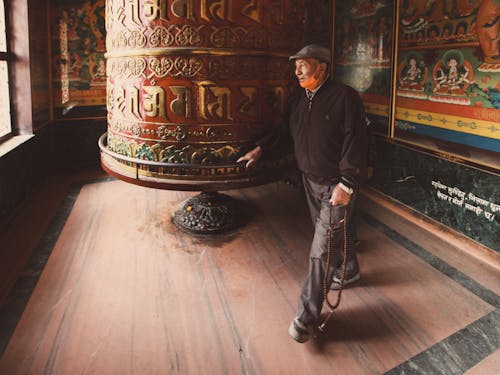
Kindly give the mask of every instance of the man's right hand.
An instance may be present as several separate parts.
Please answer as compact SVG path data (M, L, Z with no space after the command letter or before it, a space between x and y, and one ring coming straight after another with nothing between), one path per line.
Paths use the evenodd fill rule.
M237 163L244 162L242 161L247 161L246 165L246 169L254 165L260 158L262 154L262 147L258 146L253 149L242 156L237 160Z

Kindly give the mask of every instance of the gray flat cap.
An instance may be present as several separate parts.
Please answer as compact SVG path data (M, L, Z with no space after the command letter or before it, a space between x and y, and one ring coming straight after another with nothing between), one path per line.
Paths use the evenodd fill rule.
M293 60L301 58L314 58L322 62L330 63L331 54L329 49L315 44L311 44L304 47L294 55L290 56L288 60Z

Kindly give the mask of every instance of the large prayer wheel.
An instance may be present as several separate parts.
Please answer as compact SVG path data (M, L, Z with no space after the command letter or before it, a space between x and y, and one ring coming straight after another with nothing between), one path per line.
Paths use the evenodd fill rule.
M215 191L253 185L271 180L290 162L288 157L267 158L254 170L247 170L244 165L235 163L239 156L253 147L255 142L279 123L284 110L293 76L288 57L304 45L304 0L106 0L107 91L108 131L100 140L102 165L109 173L127 181L147 186L178 190Z

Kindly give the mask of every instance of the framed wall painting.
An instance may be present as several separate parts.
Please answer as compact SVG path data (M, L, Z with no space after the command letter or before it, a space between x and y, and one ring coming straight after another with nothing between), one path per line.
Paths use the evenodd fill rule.
M106 117L106 75L105 44L105 0L52 0L52 26L51 39L52 55L53 95L55 118Z
M334 44L334 78L356 89L362 97L368 118L372 121L375 131L388 136L390 117L393 41L394 0L379 0L373 1L357 0L355 1L335 1Z
M499 48L500 26L500 0L459 0L451 1L399 0L397 4L397 30L394 87L394 107L392 136L396 139L454 156L494 167L500 151L500 57Z
M352 2L334 1L334 78L354 87L362 97L368 118L374 122L376 131L396 141L451 159L474 165L484 165L498 169L498 155L500 144L500 0L383 0L371 1L357 0Z

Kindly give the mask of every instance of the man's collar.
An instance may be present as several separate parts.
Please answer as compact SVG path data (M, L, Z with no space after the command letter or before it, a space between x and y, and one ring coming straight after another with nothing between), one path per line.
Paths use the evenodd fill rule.
M317 88L313 90L305 89L306 93L306 96L311 99L314 97L314 96L323 85L327 82L328 78L328 76L326 76L324 80L319 84Z

